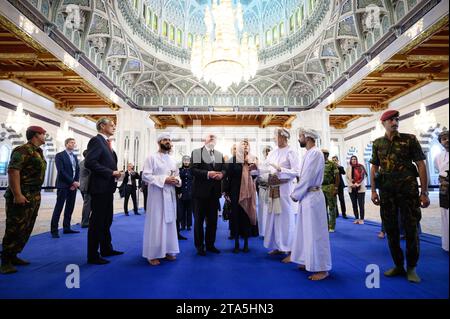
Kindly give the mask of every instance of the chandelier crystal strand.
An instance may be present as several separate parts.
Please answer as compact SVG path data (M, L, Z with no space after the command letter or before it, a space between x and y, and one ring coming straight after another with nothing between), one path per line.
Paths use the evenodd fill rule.
M242 80L247 81L255 76L258 65L256 45L245 33L240 37L243 27L243 13L241 3L237 4L236 8L233 9L232 0L221 0L220 3L216 0L214 0L211 8L206 7L204 19L207 31L206 35L203 37L196 35L193 45L191 56L191 69L193 73L199 80L203 79L206 82L211 82L220 87L222 91L226 91L232 84L239 84Z

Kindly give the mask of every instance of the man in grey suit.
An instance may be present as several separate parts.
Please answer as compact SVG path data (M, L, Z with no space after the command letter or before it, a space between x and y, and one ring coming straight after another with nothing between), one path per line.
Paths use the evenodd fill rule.
M88 191L89 180L90 174L90 170L85 167L85 159L79 162L80 172L80 184L79 188L83 197L83 204L82 215L81 228L88 228L89 224L89 219L91 211L91 197ZM87 153L87 149L83 153L83 157L85 158Z

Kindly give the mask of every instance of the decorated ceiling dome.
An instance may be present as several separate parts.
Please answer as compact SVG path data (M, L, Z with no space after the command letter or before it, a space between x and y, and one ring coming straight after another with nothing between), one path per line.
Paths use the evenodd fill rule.
M352 73L352 67L371 60L378 53L380 41L393 40L401 30L395 27L421 4L422 0L241 0L244 18L243 30L257 42L259 66L255 76L247 82L231 85L225 93L212 83L206 83L195 78L190 67L191 51L194 35L204 35L206 30L204 19L205 6L210 5L210 0L65 0L58 1L39 0L29 0L48 20L48 31L55 27L85 55L99 68L95 75L106 77L127 96L128 103L132 106L152 112L195 112L221 109L255 112L299 111L314 107Z

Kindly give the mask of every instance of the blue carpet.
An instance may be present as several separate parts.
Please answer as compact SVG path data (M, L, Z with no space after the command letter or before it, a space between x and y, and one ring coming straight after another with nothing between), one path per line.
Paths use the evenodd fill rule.
M422 278L422 284L411 284L404 278L385 278L381 273L392 265L386 241L376 237L380 224L367 222L363 225L354 225L352 219L337 219L337 233L330 234L333 266L330 278L321 282L312 282L307 279L308 274L297 269L295 264L284 264L280 262L283 256L269 256L261 238L250 238L250 253L232 254L233 241L227 240L228 232L226 223L219 221L216 243L222 254L209 254L205 257L197 256L193 244L193 232L183 231L189 240L180 242L180 254L175 262L163 261L160 266L152 267L141 256L144 216L116 214L112 228L113 242L115 249L126 251L124 255L110 258L111 264L99 266L86 264L86 251L87 229L81 229L81 234L61 235L61 239L51 239L49 233L32 236L21 256L31 261L31 265L19 268L19 272L11 275L0 275L0 298L162 298L166 299L203 298L213 299L218 298L274 299L283 298L341 298L345 299L366 298L449 298L449 255L440 248L440 237L423 234L418 272ZM68 264L80 265L80 289L67 289L65 283L68 275L65 271ZM369 263L380 266L380 288L366 289L366 267Z

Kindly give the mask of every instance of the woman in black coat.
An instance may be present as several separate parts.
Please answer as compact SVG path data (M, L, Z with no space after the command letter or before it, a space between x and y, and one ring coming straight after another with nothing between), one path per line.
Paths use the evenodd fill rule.
M234 156L227 162L226 169L226 178L223 185L223 191L225 194L225 199L231 203L231 215L230 217L231 233L235 240L235 247L233 251L235 253L239 253L239 237L244 238L244 245L243 252L249 252L248 243L248 238L251 234L252 224L255 225L256 221L256 187L251 179L251 184L247 183L249 194L254 193L252 197L248 197L247 205L244 204L245 207L250 207L251 212L249 213L244 209L240 202L241 192L241 187L243 178L242 173L250 174L250 170L254 168L252 165L256 159L249 156L249 145L247 140L243 140L238 147L238 154Z

